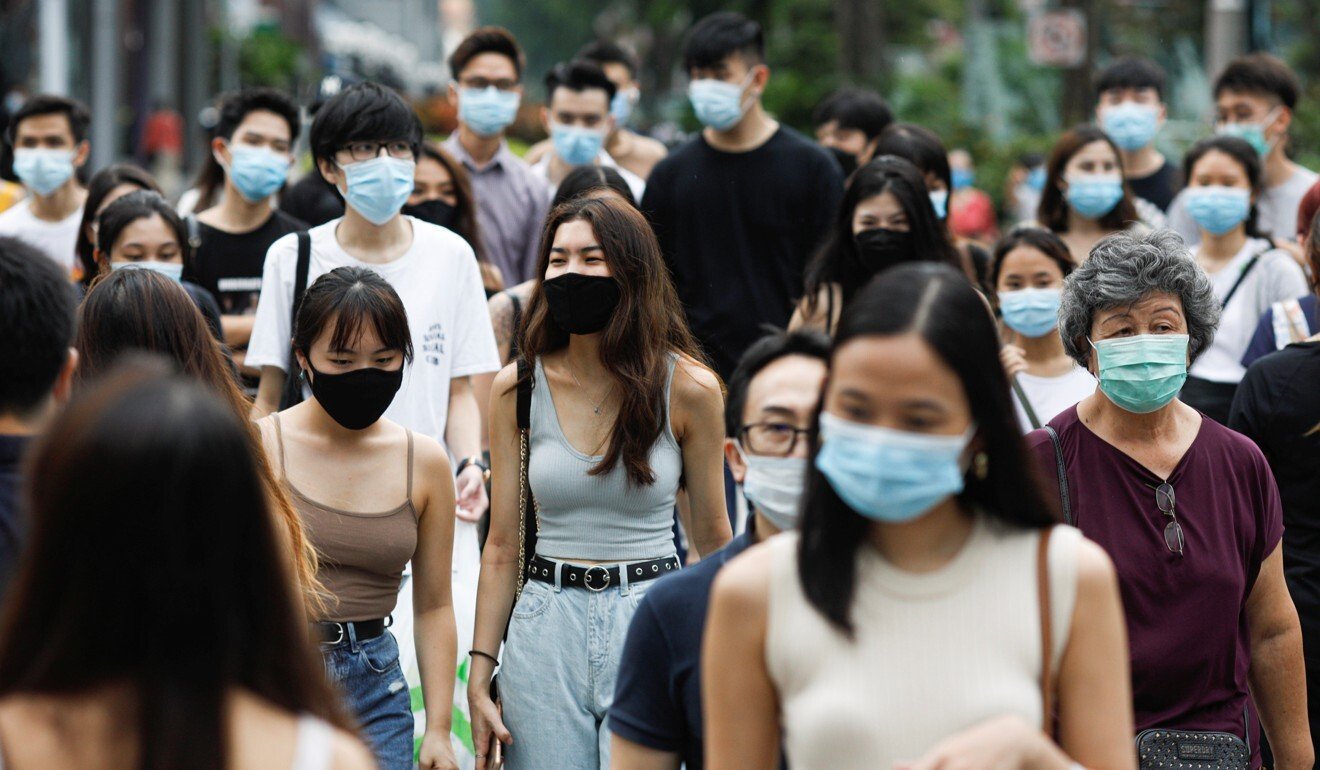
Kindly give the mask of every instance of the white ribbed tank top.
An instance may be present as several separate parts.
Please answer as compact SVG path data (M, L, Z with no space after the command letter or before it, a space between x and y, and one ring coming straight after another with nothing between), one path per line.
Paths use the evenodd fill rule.
M768 544L774 550L766 646L768 670L780 698L783 739L789 766L797 770L871 770L918 759L945 738L992 717L1015 713L1036 726L1043 722L1040 683L1042 655L1037 569L1038 532L1010 530L980 515L965 546L951 562L933 573L915 574L898 570L866 544L858 551L858 579L852 613L856 639L850 641L805 600L797 572L797 535L785 533ZM1058 526L1049 544L1054 673L1068 639L1076 594L1076 557L1082 534L1072 527Z

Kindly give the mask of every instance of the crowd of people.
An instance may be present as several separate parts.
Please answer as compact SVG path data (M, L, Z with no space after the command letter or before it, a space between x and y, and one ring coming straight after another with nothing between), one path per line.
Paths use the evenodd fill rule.
M761 102L773 74L759 23L722 11L692 25L681 55L700 132L672 149L631 129L640 65L625 47L597 40L545 75L544 140L519 158L505 137L526 95L523 52L506 29L474 30L449 57L458 130L436 143L404 97L371 81L346 88L317 107L307 135L312 171L292 180L304 132L297 103L276 89L248 88L220 97L207 162L183 200L168 203L152 175L128 163L89 170L88 111L62 95L33 95L14 114L5 135L24 194L0 218L0 767L394 769L1046 768L1247 770L1312 768L1320 733L1320 332L1320 177L1289 159L1289 128L1301 108L1297 76L1267 53L1234 59L1213 82L1217 129L1176 162L1155 148L1166 113L1166 75L1148 59L1120 58L1095 76L1095 122L1064 131L1049 154L1022 157L1007 186L1007 228L976 181L974 159L862 88L836 91L813 114L815 141L778 121Z

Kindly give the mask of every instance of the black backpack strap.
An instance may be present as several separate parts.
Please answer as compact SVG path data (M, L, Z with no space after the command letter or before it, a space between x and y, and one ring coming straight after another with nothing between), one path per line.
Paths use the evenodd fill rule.
M297 260L295 272L295 280L291 300L290 323L290 334L291 338L296 327L298 313L301 301L306 290L310 268L311 242L309 232L303 231L297 233ZM283 410L302 402L303 398L301 378L296 373L296 357L291 345L286 373L285 386L282 393L280 409Z
M1045 424L1044 428L1052 443L1056 460L1056 472L1061 504L1065 521L1069 526L1074 524L1070 503L1069 487L1066 472L1066 467L1059 437L1054 428Z
M528 432L530 428L530 412L532 381L526 361L520 357L517 361L517 374L516 413L519 432Z
M509 351L510 358L519 359L521 350L520 339L520 329L523 313L523 302L515 292L509 291L507 295L511 303L512 312L511 325L511 333Z

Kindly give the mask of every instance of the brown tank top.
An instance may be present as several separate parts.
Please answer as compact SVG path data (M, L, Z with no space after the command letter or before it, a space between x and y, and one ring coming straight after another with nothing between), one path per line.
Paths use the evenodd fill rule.
M286 488L319 560L318 577L330 595L327 620L343 622L378 619L388 616L395 607L403 571L416 550L418 516L412 501L414 444L412 431L407 429L406 501L392 510L380 513L358 513L325 506L307 497L288 481L280 416L275 414L273 419L279 452L281 481Z

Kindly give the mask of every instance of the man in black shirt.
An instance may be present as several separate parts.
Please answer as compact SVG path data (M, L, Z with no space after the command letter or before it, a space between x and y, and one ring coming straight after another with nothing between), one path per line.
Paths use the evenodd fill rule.
M265 257L270 245L286 234L306 229L305 223L273 208L272 197L283 187L292 159L293 142L299 131L298 109L286 95L273 89L251 88L228 94L220 102L220 116L212 142L212 151L225 171L224 193L219 204L189 219L192 256L185 270L185 278L210 291L220 304L224 336L240 366L249 339L262 280ZM245 379L253 388L260 372L242 370Z
M689 33L684 52L685 67L691 79L688 95L705 130L657 164L648 181L641 208L651 218L691 326L722 378L728 378L743 351L761 334L763 324L785 327L795 302L801 296L803 267L829 224L842 194L843 177L836 161L805 137L770 118L760 102L771 72L764 61L764 42L760 25L736 13L720 12L702 19Z
M6 588L23 541L24 529L19 509L22 456L55 407L68 397L77 360L73 345L76 293L63 270L37 249L13 238L0 237L0 329L5 330L0 336L0 597Z
M1167 78L1162 68L1151 60L1137 57L1126 57L1115 62L1100 73L1095 82L1097 122L1120 149L1126 181L1135 195L1166 211L1181 185L1177 167L1154 148L1154 141L1167 116L1167 109L1163 99Z
M1308 689L1308 708L1312 739L1320 750L1320 472L1320 376L1320 340L1313 338L1264 356L1251 364L1234 397L1227 426L1253 439L1267 458L1278 485L1286 534L1282 544L1286 581L1301 624Z

